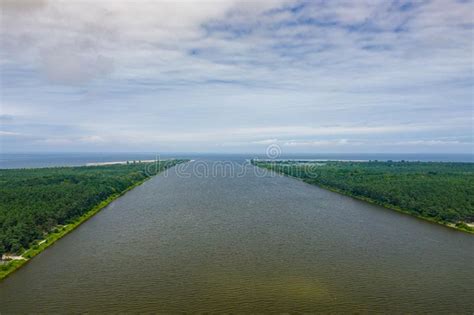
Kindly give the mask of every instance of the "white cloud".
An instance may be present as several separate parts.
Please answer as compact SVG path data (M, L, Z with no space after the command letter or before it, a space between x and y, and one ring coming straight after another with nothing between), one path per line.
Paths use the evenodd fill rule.
M21 134L16 132L2 131L0 131L0 136L20 136Z
M273 143L277 143L278 141L278 139L263 139L265 140L260 140L252 141L252 144L259 144L268 145Z
M91 80L103 78L113 72L113 60L101 55L78 53L74 51L66 51L61 47L44 53L43 62L44 71L48 79L49 80L54 83L69 84L73 84L73 85L86 83Z
M472 143L468 143L462 142L458 140L441 140L434 139L430 140L418 140L402 141L393 143L391 144L400 145L412 145L416 146L420 145L425 146L433 146L446 145L450 145L467 144L472 145Z
M35 143L40 145L53 146L66 146L71 145L74 143L71 139L63 138L47 138L45 139L41 139L35 140Z
M80 143L81 142L88 143L103 143L107 141L103 138L99 136L95 135L90 135L92 136L88 136L79 138Z
M283 145L285 146L296 147L310 147L329 146L339 146L344 145L342 146L351 145L357 145L361 144L360 142L356 142L350 141L346 139L338 139L336 140L323 140L301 141L296 141L294 140L285 142Z
M440 136L472 136L472 42L466 39L472 37L472 3L438 0L418 2L337 0L308 2L292 1L108 1L2 1L0 68L2 72L0 111L16 118L8 121L9 130L55 140L59 129L64 128L64 144L95 147L99 143L109 148L170 146L184 150L198 143L198 149L211 150L229 143L251 148L272 143L294 143L297 148L328 145L349 146L362 136L375 147L383 147L383 143L404 146L403 141L432 141L431 148L442 148L443 143L436 142ZM348 143L337 143L342 136ZM55 148L61 150L60 140Z

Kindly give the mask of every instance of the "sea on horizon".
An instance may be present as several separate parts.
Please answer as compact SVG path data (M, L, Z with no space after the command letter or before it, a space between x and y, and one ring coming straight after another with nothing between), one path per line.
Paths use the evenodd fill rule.
M98 163L128 161L139 161L174 158L183 158L201 160L243 161L254 158L263 159L269 159L265 154L260 154L244 153L240 154L228 153L153 153L149 152L143 153L126 152L120 153L74 153L54 152L52 153L0 153L0 169L21 168L53 167L64 166L80 166L92 163ZM474 163L474 154L419 153L302 153L298 154L283 154L276 159L280 159L324 160L342 160L367 161L371 160L386 161L390 160L397 161L403 160L407 161L440 162L461 162Z

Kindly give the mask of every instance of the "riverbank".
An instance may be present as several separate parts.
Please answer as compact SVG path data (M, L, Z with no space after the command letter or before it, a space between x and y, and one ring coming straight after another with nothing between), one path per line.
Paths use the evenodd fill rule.
M401 183L394 183L392 178L386 176L393 176L393 173L380 173L380 168L394 163L410 167L410 163L404 162L376 162L377 171L376 175L380 180L374 181L367 180L368 176L372 176L369 171L368 167L364 168L359 168L356 161L355 167L349 165L339 169L337 162L330 165L318 165L316 168L311 165L293 164L288 165L281 162L267 163L253 162L255 166L271 170L277 173L291 177L319 187L328 190L392 210L436 224L470 234L474 234L474 229L471 222L442 220L440 217L433 217L425 216L408 209L380 200L389 200L394 197L386 191L375 185L382 185L399 185L405 181L404 185L409 185L406 178L397 178ZM439 183L436 185L423 187L418 184L409 188L398 186L399 192L397 196L397 200L401 200L407 197L410 189L426 191L433 195L434 190L440 196ZM425 183L430 180L425 175L421 173L421 178L413 178L410 180L418 180ZM332 181L346 188L346 190L324 183L324 181L330 183ZM455 200L456 196L444 193L445 200ZM440 202L437 204L450 210L450 206L433 199L431 202ZM439 170L434 171L430 170L426 174L434 176L438 175ZM425 203L412 203L416 206L424 208ZM358 194L352 191L364 191L368 195ZM430 199L428 195L416 195L425 199ZM376 194L379 200L366 196ZM378 189L370 190L372 185ZM407 172L401 176L407 176ZM309 167L309 169L304 169L304 167ZM354 180L354 176L359 176L355 179ZM444 186L445 190L449 187ZM365 165L371 165L366 162ZM384 178L381 182L380 178Z
M27 263L34 257L52 245L57 241L72 231L92 217L112 202L127 192L140 185L155 175L159 174L160 172L159 172L134 183L121 191L114 194L94 206L88 211L81 216L75 219L73 222L66 225L58 226L48 233L44 239L35 241L30 247L21 253L21 255L15 255L15 258L11 255L13 259L8 261L3 261L3 264L0 264L0 281L2 280ZM174 164L170 166L176 165Z
M322 185L323 184L312 183L296 177L290 175L290 177L301 180L307 184L314 185L327 190L337 193L359 200L372 204L384 207L384 208L396 211L405 215L408 215L431 223L436 224L459 231L471 234L474 234L474 228L471 227L472 225L468 223L463 223L470 229L466 229L462 227L457 226L452 223L434 220L434 219L417 215L415 215L411 212L395 206L388 204L384 204L370 198L362 196L355 195L339 189L333 187Z

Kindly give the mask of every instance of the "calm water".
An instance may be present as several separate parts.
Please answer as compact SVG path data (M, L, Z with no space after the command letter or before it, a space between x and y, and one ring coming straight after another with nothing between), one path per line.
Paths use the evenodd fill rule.
M187 169L181 168L155 177L116 201L0 284L0 313L32 312L109 312L244 311L309 312L313 311L360 312L371 311L376 312L473 313L474 306L474 237L311 186L294 179L259 172L252 166L246 166L244 175L236 161L214 169L199 161L187 164Z
M194 159L240 161L252 158L269 158L264 154L225 154L171 153L2 153L0 150L0 169L5 168L25 168L84 165L88 163L117 161L134 160L144 160L174 158L181 158ZM382 161L389 160L425 161L462 162L474 162L474 154L374 154L350 153L340 154L284 154L278 157L284 159L315 159L338 160L378 160Z

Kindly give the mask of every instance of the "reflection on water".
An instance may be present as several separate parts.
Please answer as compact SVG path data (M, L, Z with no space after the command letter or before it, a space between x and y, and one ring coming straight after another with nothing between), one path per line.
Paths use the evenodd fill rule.
M243 176L228 176L222 168L213 175L199 176L191 171L199 161L190 164L178 174L174 171L156 177L125 195L0 284L0 312L43 312L190 311L252 311L299 312L322 311L347 312L351 311L398 312L441 312L472 313L474 309L473 249L474 237L308 185L300 181L272 174L261 174L247 164Z

